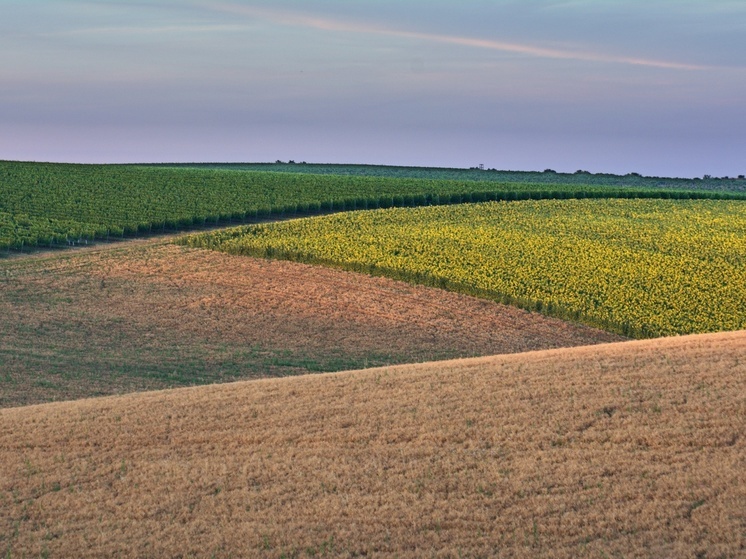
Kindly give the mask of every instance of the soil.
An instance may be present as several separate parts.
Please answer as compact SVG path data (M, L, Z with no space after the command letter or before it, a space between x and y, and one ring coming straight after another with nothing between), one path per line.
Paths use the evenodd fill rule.
M622 340L618 336L475 298L391 280L296 263L255 259L177 246L156 238L0 261L0 406L13 406L143 390L273 376L280 376L582 345Z

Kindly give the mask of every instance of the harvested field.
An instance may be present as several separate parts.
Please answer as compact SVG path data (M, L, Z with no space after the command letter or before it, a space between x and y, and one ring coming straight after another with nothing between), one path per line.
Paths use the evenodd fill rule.
M0 550L9 557L36 556L308 557L312 556L575 557L744 557L746 545L746 331L642 341L332 374L255 381L0 410Z
M290 263L234 257L215 252L178 247L157 239L0 261L0 407L153 389L254 378L523 351L621 340L615 335L468 297L390 280Z

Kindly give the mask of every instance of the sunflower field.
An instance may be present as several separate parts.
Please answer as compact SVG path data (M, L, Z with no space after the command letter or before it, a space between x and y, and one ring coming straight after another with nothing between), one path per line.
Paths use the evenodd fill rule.
M178 242L195 247L205 247L236 254L297 260L397 278L476 295L640 338L746 328L746 202L703 200L583 199L575 200L535 200L363 211L241 227L185 237Z

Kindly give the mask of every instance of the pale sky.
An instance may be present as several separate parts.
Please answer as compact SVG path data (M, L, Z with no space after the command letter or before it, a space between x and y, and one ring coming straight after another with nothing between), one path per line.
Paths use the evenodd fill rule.
M746 1L742 0L481 0L396 0L154 1L0 0L0 159L78 162L119 162L294 161L464 167L480 164L500 169L608 172L674 176L731 176L746 173Z

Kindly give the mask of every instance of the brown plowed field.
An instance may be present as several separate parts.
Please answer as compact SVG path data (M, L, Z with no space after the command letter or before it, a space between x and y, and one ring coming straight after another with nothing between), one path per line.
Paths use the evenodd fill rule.
M310 557L314 556L471 557L745 557L746 543L746 331L615 344L293 378L264 380L0 410L0 552L9 557Z
M14 406L47 401L243 379L349 369L383 365L581 345L620 340L617 336L474 298L390 280L288 262L258 260L175 246L158 239L0 261L0 406Z

